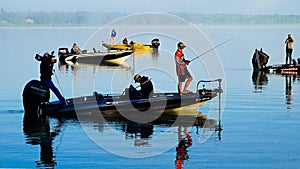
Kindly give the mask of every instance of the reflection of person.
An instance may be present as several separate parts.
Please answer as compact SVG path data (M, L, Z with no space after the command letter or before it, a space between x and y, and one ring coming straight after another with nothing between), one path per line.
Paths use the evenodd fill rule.
M138 74L134 76L135 83L140 83L141 90L136 90L131 84L130 87L130 91L133 97L133 99L146 99L150 97L153 93L153 85L151 81L152 80L147 77Z
M71 50L71 54L82 54L82 52L80 48L78 47L76 43L74 43L72 49Z
M286 64L291 64L292 60L293 45L294 39L293 39L291 34L288 34L288 36L286 40L285 39L286 49ZM289 63L288 61L289 59Z
M126 120L123 124L122 122L122 129L125 133L125 139L134 139L134 146L138 147L142 146L146 146L148 145L148 141L151 136L153 133L154 126L150 123L138 123Z
M176 162L175 160L176 169L181 169L183 166L184 160L188 160L189 158L187 148L191 146L192 146L192 139L189 133L188 132L186 126L184 129L184 133L185 137L184 139L181 132L181 127L178 127L178 140L179 142L177 147L176 148Z
M187 68L187 66L190 62L190 61L185 59L184 56L183 50L185 47L186 46L182 43L184 42L179 42L177 46L178 48L175 54L176 70L178 78L178 91L180 96L182 96L182 92L185 93L191 92L188 89L188 88L190 84L193 79L193 78L190 74ZM182 83L185 82L186 78L187 80L184 87L183 92L182 89Z
M110 44L115 44L116 42L116 34L117 34L114 28L111 33L110 42Z
M54 84L51 79L51 77L53 74L53 68L54 64L56 61L56 59L52 59L55 57L53 55L48 52L47 52L42 56L37 55L36 58L41 61L40 66L40 75L41 73L40 79L43 84L52 90L59 100L60 102L60 104L65 105L66 103L65 99L61 94Z
M36 145L40 145L40 161L37 161L38 168L42 167L51 168L57 165L56 164L56 163L52 145L52 143L55 137L59 134L61 126L62 123L59 123L57 127L56 125L56 130L52 132L50 132L50 128L49 119L45 117L34 119L30 118L32 117L24 116L23 123L23 130L24 134L26 137L26 143L29 144Z
M286 81L286 104L290 105L291 103L292 105L292 75L286 75L285 79Z

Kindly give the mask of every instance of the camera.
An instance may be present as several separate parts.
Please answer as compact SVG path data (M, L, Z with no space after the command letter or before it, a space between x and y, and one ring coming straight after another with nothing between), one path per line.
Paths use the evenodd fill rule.
M52 58L51 61L51 63L56 63L57 61L57 59Z

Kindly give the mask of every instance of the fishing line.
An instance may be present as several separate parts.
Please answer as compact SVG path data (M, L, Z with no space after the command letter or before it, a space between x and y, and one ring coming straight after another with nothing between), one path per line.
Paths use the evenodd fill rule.
M230 41L234 39L235 38L230 38L232 39L229 39L221 43L210 49L196 57L190 60L190 62L191 62L197 59L206 54L220 46L221 46Z
M64 98L64 94L59 81L57 76L55 70L53 69L54 74L57 82L62 95Z

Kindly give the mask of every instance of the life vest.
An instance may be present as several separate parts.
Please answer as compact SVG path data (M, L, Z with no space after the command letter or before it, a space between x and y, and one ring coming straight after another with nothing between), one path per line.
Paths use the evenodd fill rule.
M184 53L182 51L178 50L177 50L175 54L175 55L176 71L178 76L184 76L185 74L186 63L184 61Z

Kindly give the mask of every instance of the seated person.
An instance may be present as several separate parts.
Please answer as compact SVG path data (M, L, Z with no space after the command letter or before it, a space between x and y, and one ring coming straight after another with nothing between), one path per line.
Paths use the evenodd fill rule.
M80 48L78 47L76 43L74 43L72 49L71 50L71 54L82 54L82 52Z
M138 74L134 76L135 83L140 83L141 90L138 90L131 85L130 86L129 90L130 98L131 100L140 99L147 99L152 96L153 92L153 85L149 78L145 76L141 76Z
M128 45L128 41L126 37L123 39L123 44Z

